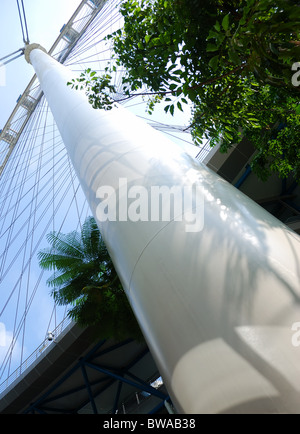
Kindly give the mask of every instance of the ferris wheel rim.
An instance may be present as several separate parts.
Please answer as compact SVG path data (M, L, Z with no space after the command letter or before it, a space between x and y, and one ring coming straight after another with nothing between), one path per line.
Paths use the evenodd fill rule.
M0 130L0 141L8 142L9 146L7 154L5 157L3 162L0 166L0 180L4 170L21 134L26 126L38 103L43 96L43 92L39 90L40 86L36 74L34 74L24 91L19 97L13 110L2 130ZM65 47L60 51L64 54L58 61L63 64L67 61L69 56L76 45L103 8L110 0L99 0L95 1L87 0L82 0L69 20L63 27L59 35L47 53L52 56L62 40L65 42ZM73 32L74 38L71 42L68 38L68 32L73 29L72 25L78 15L86 4L91 7L91 15L84 24L80 32ZM14 123L16 114L21 107L26 107L28 111L27 115L19 129L19 131L12 130L14 134L10 134L11 126ZM27 98L32 99L33 104L29 108L26 102ZM25 44L24 55L28 44ZM96 5L94 8L90 5ZM35 44L40 47L42 45ZM34 92L34 96L30 93Z

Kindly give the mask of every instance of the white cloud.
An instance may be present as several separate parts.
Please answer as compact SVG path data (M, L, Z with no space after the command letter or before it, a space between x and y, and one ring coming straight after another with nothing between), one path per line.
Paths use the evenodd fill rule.
M19 367L20 363L21 351L21 347L18 341L13 339L13 332L6 330L5 324L0 323L0 360L1 374L4 367L10 367L10 374L14 371ZM12 341L13 343L14 349L10 361L10 356L7 355L11 353ZM7 375L7 369L3 371L6 372L3 376L4 380Z
M5 325L6 324L0 323L0 347L5 347L6 345L6 330Z

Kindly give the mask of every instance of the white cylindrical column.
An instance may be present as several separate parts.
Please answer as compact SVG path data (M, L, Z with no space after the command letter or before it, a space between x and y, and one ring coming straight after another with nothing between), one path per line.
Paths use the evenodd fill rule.
M185 413L258 412L268 413L281 412L292 413L300 411L300 371L297 324L300 320L299 298L300 256L300 237L236 189L188 155L178 146L121 107L109 111L95 110L89 105L85 95L66 86L71 73L38 48L29 46L27 53L36 72L94 216L97 221L130 302L178 412Z

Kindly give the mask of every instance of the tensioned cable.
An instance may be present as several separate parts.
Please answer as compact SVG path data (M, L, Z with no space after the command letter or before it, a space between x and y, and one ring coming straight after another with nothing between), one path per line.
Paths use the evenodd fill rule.
M6 368L7 370L7 376L11 375L10 374L13 351L20 333L22 329L23 320L24 316L28 313L24 310L23 316L20 321L15 335L13 337L6 355L0 367L0 379L1 379L5 371ZM39 277L34 288L27 307L27 310L29 310L36 294L40 283L44 273L44 269L40 273ZM2 374L1 372L2 369Z
M23 213L28 209L29 209L31 202L28 202L20 211L17 218L14 220L12 222L7 229L2 232L1 238L9 231L10 227L16 224L17 220L21 218ZM42 177L40 179L45 180L45 183L36 194L41 194L43 190L45 190L48 186L48 189L45 194L45 198L46 200L47 196L51 190L47 181L48 180L47 175L51 172L50 168L47 173ZM65 167L67 164L65 157L65 155L63 155L59 161L57 161L56 175L60 172L64 173ZM22 198L23 199L33 191L35 187L35 185L33 185L25 194ZM37 209L41 207L43 202L43 198L41 198L39 204L37 205ZM18 231L14 238L10 238L10 246L12 241L16 238L19 232L20 231ZM62 160L62 164L59 167L58 163ZM13 206L7 213L14 210ZM33 199L35 199L35 196L33 196ZM26 219L25 222L23 223L26 223Z
M42 191L48 187L48 189L45 193L45 196L41 198L37 207L38 208L42 207L43 202L47 197L51 191L51 189L47 182L47 175L51 172L50 168L40 180L45 180L45 183L35 195L41 195ZM16 219L12 221L8 228L2 232L0 239L9 231L12 226L16 224L16 223L29 208L31 204L31 201L25 205L23 209L21 209ZM60 171L64 174L65 167L67 164L64 154L57 162L56 175ZM22 198L23 200L28 195L36 188L34 184L25 194ZM11 237L9 245L11 247L11 243L18 237L19 233L22 229L22 224L19 230L12 239ZM11 207L7 212L7 215L10 211L14 211L14 207ZM23 222L23 224L27 223L28 219ZM62 160L62 164L60 166L58 165ZM35 200L36 196L33 196L33 200Z
M9 232L5 245L2 258L2 262L0 266L1 275L2 273L7 254L11 239L13 228L13 223L16 219L20 203L21 203L21 199L25 183L25 180L29 169L29 165L27 165L26 169L23 171L21 184L22 186L19 190L16 198L14 198L15 200L16 205L13 212L12 216L10 216L11 220L11 224L9 226ZM22 141L20 144L23 149L26 143L28 144L26 140L25 140L22 145ZM20 159L22 155L22 151L20 154ZM4 226L5 221L4 219L3 224Z
M7 64L20 57L23 55L24 55L24 49L22 48L18 50L17 50L14 52L1 58L0 59L0 67L2 67ZM16 54L19 53L21 53L16 56L12 58L10 57ZM4 62L2 61L6 59L10 59Z
M12 348L16 343L18 336L22 329L22 325L24 320L25 315L28 312L24 312L19 324L16 335L10 345L9 351L6 356L0 368L0 372L3 368L2 374L0 374L0 378L2 377L7 363L7 359L9 355L13 348ZM34 295L35 295L42 276L44 274L44 270L42 270L33 292L31 296L29 305L27 306L27 310L29 309L33 301ZM70 186L72 181L70 181L64 194L59 202L56 207L55 213L59 211L60 208L66 197L68 189ZM49 228L52 223L52 218L51 216L44 229L44 230L39 239L38 246L44 237ZM62 226L71 208L72 202L71 200L63 221L61 225ZM61 185L65 185L64 180ZM29 261L28 261L26 265L27 266ZM17 283L18 284L20 276ZM13 295L11 294L10 298ZM78 185L77 191L79 187ZM37 246L35 250L36 252ZM8 303L9 299L7 302ZM1 318L1 313L0 316Z
M107 9L102 11L101 15L97 17L95 21L88 31L81 38L78 42L76 46L76 50L72 51L69 56L67 64L71 65L73 60L81 56L85 51L89 50L103 41L103 37L104 37L108 29L111 25L113 21L114 25L120 18L120 13L116 10L112 16L111 11L108 7ZM95 39L97 35L98 39ZM99 42L99 36L101 38ZM93 41L92 44L89 42ZM104 26L106 25L106 27L101 27ZM109 21L109 23L106 22Z
M22 317L18 327L18 330L17 335L14 336L14 339L11 345L15 345L18 337L22 329L22 325L25 319L25 314L29 309L32 303L35 294L37 289L40 282L43 271L40 275L39 279L35 287L34 292L31 297L29 305L25 307L25 312ZM70 186L72 181L70 181L62 197L55 210L56 214L59 210L66 197L68 189ZM39 245L42 239L44 238L45 234L50 226L52 222L52 218L51 216L39 239L37 244ZM64 221L66 217L71 208L72 202L74 200L74 196L73 198L70 202L69 207L65 215L64 219ZM28 267L28 263L30 262L30 258L26 264L25 268ZM61 186L65 186L65 180L64 179ZM20 280L20 276L17 283L17 285ZM0 369L1 370L3 366L3 363ZM77 191L78 191L79 186L78 184ZM37 247L36 245L35 250L36 252ZM5 361L2 362L5 364ZM41 216L42 218L45 216Z
M7 238L7 241L5 249L4 247L3 257L8 250L8 246L11 246L11 244L17 236L21 229L22 229L22 224L17 234L12 239L12 230L18 218L19 220L26 208L25 207L23 211L17 213L19 214L17 216L16 212L19 207L22 198L25 198L26 194L28 194L28 190L26 191L25 189L25 196L21 194L24 187L24 180L25 180L24 176L27 172L30 165L28 164L27 163L27 168L25 164L25 169L22 177L23 181L21 179L21 184L22 188L19 189L18 193L17 200L15 200L15 205L16 206L12 207L13 213L11 220L11 223L6 230L2 233L2 238L4 234L5 236L5 232L9 231ZM28 162L33 154L31 152L28 156ZM38 209L42 204L42 200L41 200L38 206ZM28 205L28 202L26 205L27 209L30 205L30 201ZM45 186L46 188L47 184L45 181L44 188ZM4 213L4 220L5 218L5 213L2 212L2 216ZM15 167L18 167L18 164L15 164ZM22 156L22 152L18 155ZM7 213L7 215L9 211L8 209ZM46 195L48 194L50 193L46 193ZM10 199L10 203L12 203L11 201ZM3 276L2 274L2 278L3 280ZM28 144L27 140L26 143Z
M5 191L11 192L13 183L16 185L20 175L24 172L23 167L24 169L29 162L31 157L30 154L33 150L31 144L33 143L32 140L33 135L37 136L39 120L42 115L37 108L35 116L30 118L27 130L24 133L20 138L17 144L6 165L1 177L1 188L0 192L1 196L4 200L7 198ZM3 215L2 209L0 215Z
M22 317L18 327L18 331L14 336L13 345L15 344L20 332L22 329L21 324L22 326L25 316L25 310L24 313ZM39 240L38 245L45 235L52 222L52 216L51 216L47 223L41 236ZM11 293L9 298L6 303L0 315L0 318L3 312L7 306L16 288L20 281L21 277L20 275L15 287ZM55 212L57 212L65 199L67 193L65 190L65 192L56 208ZM30 305L26 307L26 311L28 310L32 302L33 298L31 297ZM23 271L22 272L27 268L28 264L31 260L29 259L26 264ZM66 179L64 179L62 183L62 187L63 186L67 185L65 183ZM44 218L44 214L40 217ZM41 274L43 274L44 270L43 270ZM37 286L34 288L37 289ZM38 284L40 280L41 279L39 279Z
M29 44L29 37L25 9L24 5L23 0L21 0L21 6L20 8L19 0L16 0L19 14L19 16L21 27L23 37L23 41L25 44Z
M85 31L83 35L81 36L79 41L76 42L76 56L80 55L79 48L83 46L82 45L83 41L87 41L94 40L94 35L98 33L99 33L99 28L101 23L106 21L109 17L110 12L110 8L112 4L116 4L116 2L112 0L111 2L107 2L101 10L101 12L94 20L90 25L88 31ZM70 52L68 56L68 60L71 59L75 52L74 47L73 47L71 52ZM73 26L75 22L77 23L84 19L84 17L83 17L78 20L76 20L73 24ZM55 56L59 56L62 52L58 52Z
M45 135L48 116L49 107L48 105L47 112L45 117L44 124L43 135L41 148L39 153L38 166L36 172L34 187L33 196L36 196L35 200L32 200L29 214L32 221L32 228L35 228L37 214L38 194L35 193L39 191L41 170L44 142ZM25 313L24 319L22 339L21 350L20 364L22 364L23 360L25 339L25 335L27 314L28 296L30 284L30 276L32 263L30 262L28 267L27 276L27 280L25 301ZM30 239L30 257L32 257L32 253L34 249L34 232L33 230ZM23 262L23 268L25 263L26 255L26 250L24 247ZM29 239L28 235L30 228L30 220L27 227L27 238Z
M15 185L10 191L6 193L5 197L3 198L3 202L0 202L0 206L2 203L2 207L5 203L5 201L15 193L16 193L21 186L21 183L17 184L15 184ZM50 158L43 163L42 169L44 168L46 169L53 160L52 156L50 156ZM61 159L65 158L65 153L64 149L60 149L55 155L57 158L61 153L62 155ZM22 198L23 199L27 196L34 187L35 186L33 186L26 190L26 191ZM50 169L49 169L42 175L41 179L46 179L46 178L50 171ZM5 214L1 213L1 208L0 210L0 222L5 218ZM28 181L30 180L34 177L34 173L30 174L27 179ZM8 208L6 212L7 213L8 213L12 210L15 205L12 205L12 207ZM50 154L50 149L49 151L45 151L44 156L46 156L49 152ZM33 163L36 163L38 161L32 160ZM62 142L59 143L62 144ZM18 175L18 173L15 174ZM59 159L58 162L60 161Z
M24 228L28 223L30 219L30 216L26 218L26 219L15 234L13 237L11 234L11 230L9 232L9 246L11 246L16 240L17 242L21 233ZM24 243L23 243L12 259L8 266L2 271L2 280L6 276L9 271L13 266L17 258L20 251L22 251L23 247L24 247ZM45 193L44 197L41 198L37 207L37 209L41 208L45 200L47 200L52 190L51 185ZM68 166L66 161L64 161L62 167L61 166L62 172L58 179L64 175L65 175L65 176L64 181L65 183L68 178L69 175L66 175L65 174L64 166ZM29 203L27 207L28 209L31 204L32 200L36 200L36 196L34 196ZM8 251L8 246L6 246L5 251ZM14 227L14 223L10 228L11 229ZM27 237L26 236L25 241L29 238ZM42 220L40 219L37 221L39 222ZM31 235L32 233L32 229L30 233ZM1 314L0 312L0 318L1 316L2 312ZM63 187L63 183L62 186L60 187ZM47 207L50 208L50 206ZM20 218L19 215L18 218Z
M30 154L34 154L35 149L40 149L40 144L37 139L40 137L39 132L39 123L44 111L43 108L48 106L43 101L41 108L37 107L35 111L35 115L30 118L28 126L25 132L20 138L18 143L8 161L2 174L1 181L1 195L2 199L0 203L1 205L0 214L3 218L3 208L6 200L14 190L13 185L17 186L19 177L24 171L27 165L34 164L34 157ZM35 140L31 141L34 133Z
M42 202L41 200L39 204L39 205L36 206L36 209L38 209ZM11 242L15 239L10 239L10 245L11 243ZM18 232L15 237L13 238L16 238L18 234ZM45 197L47 197L47 194L49 193L46 193ZM47 185L46 183L43 188ZM37 197L36 195L35 197Z
M19 166L17 167L18 171L16 172L14 171L14 167L8 168L5 175L6 175L8 181L10 178L11 180L14 175L17 176L21 171L22 173L23 169L24 162L20 162ZM2 202L2 201L7 199L6 198L9 196L14 193L15 189L10 189L10 191L6 193L0 201L0 206ZM34 165L37 161L38 157L34 157L33 159L32 157L31 164ZM51 148L47 150L46 149L44 154L45 156L51 153ZM50 159L45 161L43 164L45 166L48 164L51 159L51 156ZM46 144L52 139L50 139L46 141L43 143ZM61 139L58 143L59 144L61 145L63 143ZM19 185L15 183L15 187L13 188L16 188L21 185ZM33 151L37 149L38 145L33 148ZM35 175L31 174L28 179L29 179ZM12 156L11 159L13 161L16 159ZM62 152L61 148L58 152ZM60 138L60 135L57 135L58 138ZM0 210L0 216L1 216L2 215ZM0 221L1 221L1 217L0 217Z
M3 278L13 266L19 254L23 249L26 243L40 222L41 223L45 214L51 207L52 203L49 202L37 221L35 227L31 229L27 236L12 259L8 267L6 269ZM72 180L68 182L67 181L69 178L69 173L66 174L66 170L63 170L60 176L61 180L61 184L57 189L57 193L65 188L64 197L68 194L67 185L69 190L72 185ZM0 319L3 314L8 304L8 303L16 289L16 285L11 292L5 304L0 313ZM51 189L45 193L44 197L40 202L44 202L49 196ZM19 232L15 236L12 242L19 237L20 232L23 228L20 228ZM24 227L27 225L29 218L25 222L23 226ZM51 215L51 223L53 217ZM19 284L20 277L17 282ZM27 261L26 266L27 268L28 263Z

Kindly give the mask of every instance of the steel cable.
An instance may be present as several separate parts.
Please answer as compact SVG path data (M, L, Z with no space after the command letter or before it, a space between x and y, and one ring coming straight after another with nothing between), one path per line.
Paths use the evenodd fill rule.
M22 33L23 37L23 41L25 44L29 44L29 38L27 22L24 4L23 1L24 0L21 0L21 8L20 5L19 0L16 0L17 2L18 11L19 15Z

